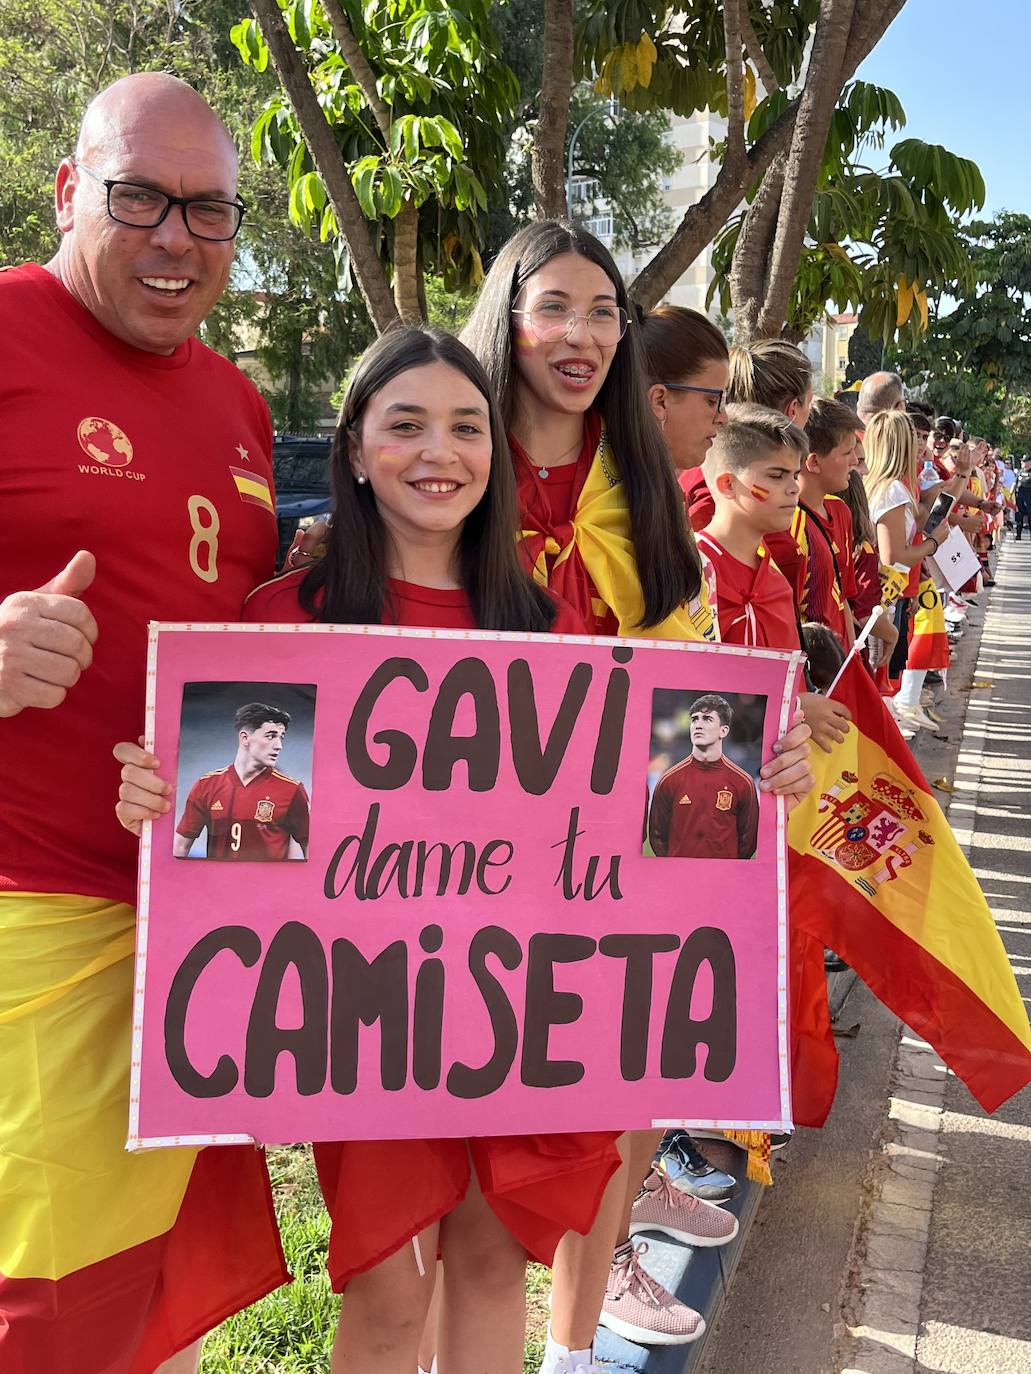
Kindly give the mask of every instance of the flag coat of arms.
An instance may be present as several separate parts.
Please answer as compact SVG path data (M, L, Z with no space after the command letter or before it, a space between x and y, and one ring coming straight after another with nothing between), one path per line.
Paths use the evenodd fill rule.
M860 660L850 660L833 694L852 711L853 723L844 743L815 759L817 786L792 814L789 829L792 921L844 958L883 1003L936 1050L987 1111L993 1111L1031 1081L1031 1027L1008 957L981 889L945 817Z

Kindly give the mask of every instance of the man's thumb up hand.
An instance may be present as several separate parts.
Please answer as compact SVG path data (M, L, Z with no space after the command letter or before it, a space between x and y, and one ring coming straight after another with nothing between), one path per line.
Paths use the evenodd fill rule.
M0 717L12 717L27 707L50 709L60 705L83 671L91 665L98 629L93 615L80 597L93 582L97 563L92 553L80 551L48 582L37 590L14 593L0 602Z
M80 550L55 577L38 589L39 593L75 597L79 597L87 590L93 581L96 573L96 559L92 553Z

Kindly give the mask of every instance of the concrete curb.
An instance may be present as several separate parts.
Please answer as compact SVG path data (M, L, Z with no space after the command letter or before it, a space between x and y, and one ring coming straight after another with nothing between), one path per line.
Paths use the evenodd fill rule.
M872 1160L867 1189L869 1201L858 1219L845 1285L843 1315L833 1368L840 1374L916 1374L925 1266L930 1234L935 1186L942 1160L939 1146L948 1070L929 1045L903 1028L893 1067L891 1090L880 1152ZM986 719L991 705L990 697L965 696L963 728L954 774L956 791L951 799L938 795L964 853L969 858L982 774ZM976 652L963 654L951 673L955 680L974 675L980 654L982 637L992 613L991 598L976 638ZM954 701L960 696L954 682L947 696ZM953 823L954 812L968 822L967 827Z

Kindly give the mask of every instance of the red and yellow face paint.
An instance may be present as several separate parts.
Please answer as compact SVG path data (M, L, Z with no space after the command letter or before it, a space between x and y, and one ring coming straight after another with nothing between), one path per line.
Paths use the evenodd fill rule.
M770 495L770 491L759 484L754 483L749 486L749 493L756 501L761 502L767 501Z

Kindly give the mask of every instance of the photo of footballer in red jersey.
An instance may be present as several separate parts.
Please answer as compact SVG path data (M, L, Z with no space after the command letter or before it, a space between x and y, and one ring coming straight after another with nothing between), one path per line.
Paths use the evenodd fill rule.
M303 782L277 768L292 716L283 707L255 700L238 707L234 717L238 748L233 762L205 773L193 783L174 834L173 851L176 858L191 858L191 849L200 835L206 831L206 850L198 858L262 862L307 859L310 815L309 797Z
M724 750L736 712L725 695L701 694L673 711L657 711L653 724L653 765L664 768L654 786L648 814L646 854L661 858L750 859L756 851L759 811L755 774L730 758ZM749 698L742 736L753 735L760 744L766 698ZM676 761L678 740L682 740L687 717L690 752ZM656 754L654 742L658 737L660 748ZM655 696L682 695L666 692ZM755 749L756 769L760 753Z

